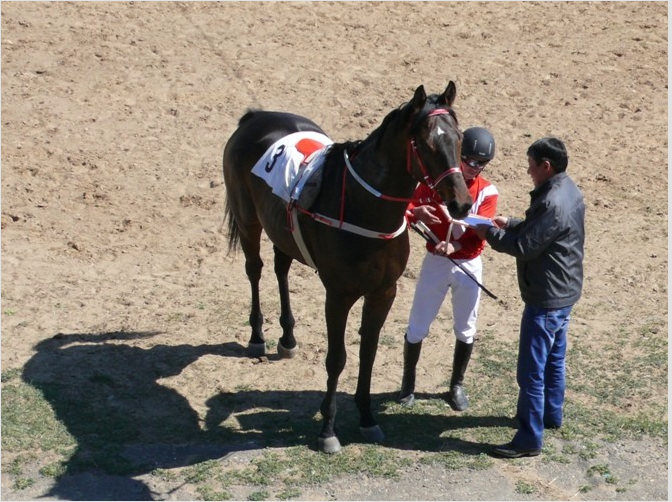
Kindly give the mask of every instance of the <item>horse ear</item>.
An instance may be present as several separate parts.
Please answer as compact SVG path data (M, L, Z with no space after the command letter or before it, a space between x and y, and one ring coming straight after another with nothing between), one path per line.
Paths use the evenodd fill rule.
M427 96L423 85L420 85L416 90L412 102L413 107L416 112L423 108L427 99Z
M448 85L443 94L440 96L439 103L451 108L456 96L456 87L455 83L451 80Z

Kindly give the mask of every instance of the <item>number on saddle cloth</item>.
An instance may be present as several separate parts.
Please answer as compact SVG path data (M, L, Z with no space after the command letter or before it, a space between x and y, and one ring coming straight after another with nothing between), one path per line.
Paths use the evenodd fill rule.
M329 146L334 142L322 134L314 132L298 132L282 138L269 148L262 158L257 163L252 170L253 174L263 178L272 189L274 194L282 198L291 206L295 204L305 209L309 209L319 192L322 180L322 167L324 158Z

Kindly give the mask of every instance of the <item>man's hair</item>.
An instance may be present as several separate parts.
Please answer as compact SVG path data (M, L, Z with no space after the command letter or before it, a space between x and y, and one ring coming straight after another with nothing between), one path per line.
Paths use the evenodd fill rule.
M533 158L537 164L548 160L556 173L564 172L568 164L568 157L564 143L560 139L553 137L545 137L534 142L527 150L527 155Z

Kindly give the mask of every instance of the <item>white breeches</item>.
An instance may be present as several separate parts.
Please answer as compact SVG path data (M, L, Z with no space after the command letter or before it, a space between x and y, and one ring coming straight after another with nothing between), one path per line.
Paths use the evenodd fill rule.
M481 291L477 284L471 279L448 258L427 252L424 258L415 291L406 334L409 343L417 343L421 341L428 335L430 327L436 317L449 290L451 291L451 297L454 333L457 339L468 344L473 343L475 332ZM470 260L455 260L478 281L482 282L482 261L480 256Z

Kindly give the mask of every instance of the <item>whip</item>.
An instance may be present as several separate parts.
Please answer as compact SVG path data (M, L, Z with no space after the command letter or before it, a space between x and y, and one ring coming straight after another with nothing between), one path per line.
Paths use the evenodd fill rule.
M423 222L419 221L415 222L409 221L411 228L428 242L437 244L441 241L438 238ZM484 286L468 271L459 263L448 256L444 256L447 258L468 276L472 280L477 284L480 289L484 291L487 295L496 300L497 296L492 293Z

